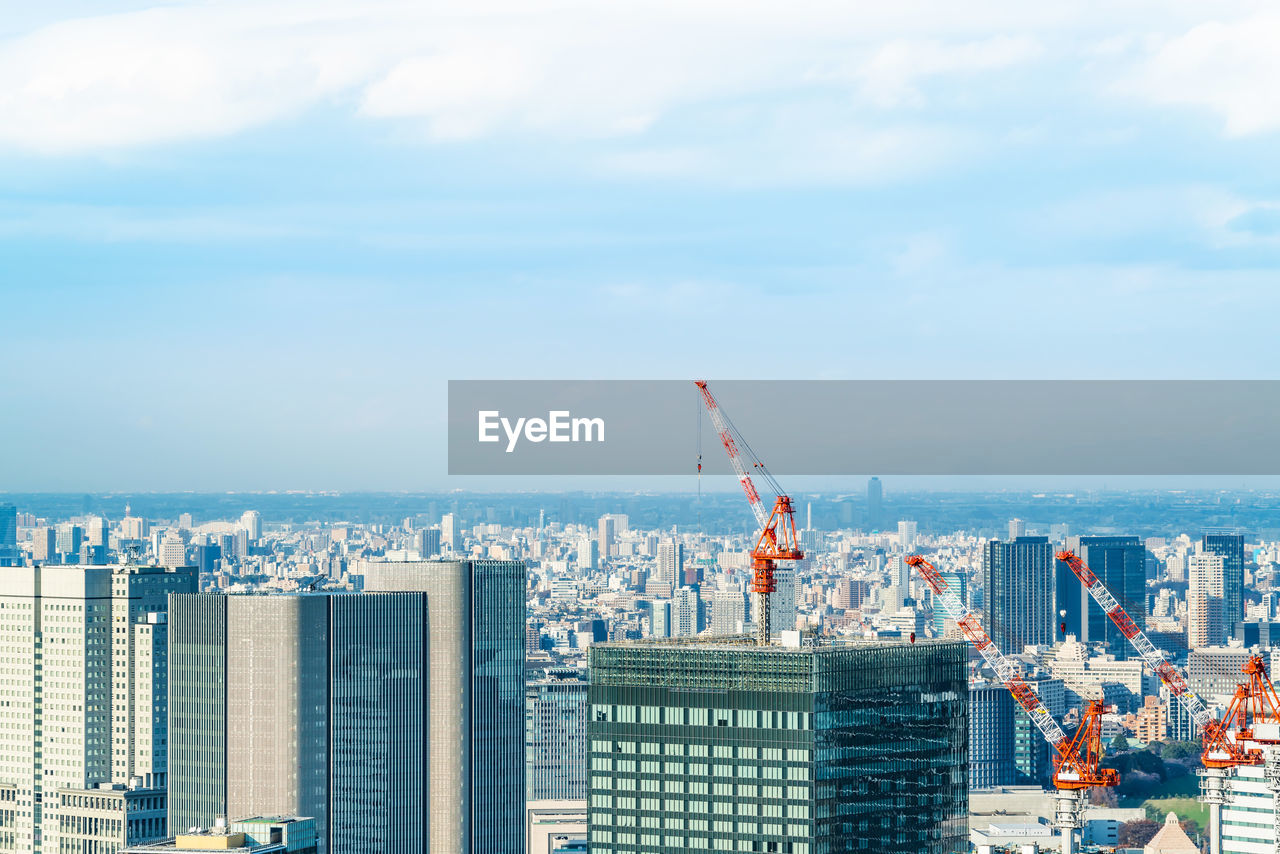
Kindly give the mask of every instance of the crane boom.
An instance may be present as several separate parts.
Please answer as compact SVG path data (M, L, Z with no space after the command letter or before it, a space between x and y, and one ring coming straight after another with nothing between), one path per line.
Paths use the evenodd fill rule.
M950 618L955 621L968 641L972 644L1040 730L1048 742L1061 751L1069 745L1070 741L1035 692L1023 679L1020 668L1006 657L996 646L982 626L978 618L949 587L945 579L928 560L918 554L906 557L906 562L918 570Z
M759 525L763 527L767 524L769 516L742 459L739 444L740 437L736 430L726 417L709 389L706 381L695 381L716 431L728 455L731 464L744 491ZM752 462L758 465L758 460ZM744 447L750 448L743 443Z
M935 594L935 599L957 623L967 640L974 645L1055 751L1053 782L1056 789L1055 822L1062 835L1061 852L1071 854L1075 851L1075 831L1084 825L1082 818L1087 791L1095 787L1109 787L1119 785L1119 773L1114 769L1102 767L1102 717L1108 708L1102 699L1091 700L1084 709L1074 739L1066 736L1033 689L1025 682L1017 665L1003 655L982 627L978 618L949 587L945 579L928 560L919 555L906 557L907 564L917 568Z
M1203 703L1190 689L1184 677L1164 654L1160 652L1107 589L1105 585L1072 550L1064 550L1057 553L1056 558L1069 566L1091 596L1138 652L1146 663L1173 695L1177 697L1198 727L1202 730L1214 723L1215 719Z
M775 590L774 571L778 560L800 560L804 558L796 531L792 502L721 409L705 381L695 381L725 449L761 528L756 544L751 552L753 573L752 591L758 595L759 612L758 625L758 640L761 645L769 645L771 637L771 620L770 597ZM766 481L776 494L772 512L767 511L743 460L744 450L750 459L753 467Z

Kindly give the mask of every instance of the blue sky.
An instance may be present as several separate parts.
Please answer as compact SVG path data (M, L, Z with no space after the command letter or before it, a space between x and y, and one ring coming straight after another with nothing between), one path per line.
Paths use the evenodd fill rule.
M0 489L422 489L494 485L446 478L443 447L445 381L468 377L1275 378L1280 243L1279 14L1261 3L872 4L677 1L618 4L484 0L466 3L329 2L51 3L6 14L0 25L0 381L7 405L0 410Z

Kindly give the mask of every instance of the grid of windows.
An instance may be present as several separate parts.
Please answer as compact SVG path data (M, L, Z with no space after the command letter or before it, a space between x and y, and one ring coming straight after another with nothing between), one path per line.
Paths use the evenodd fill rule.
M965 648L958 643L883 644L805 650L730 645L602 644L591 649L588 821L592 854L633 854L695 850L761 851L812 854L851 850L948 853L965 845L966 776Z

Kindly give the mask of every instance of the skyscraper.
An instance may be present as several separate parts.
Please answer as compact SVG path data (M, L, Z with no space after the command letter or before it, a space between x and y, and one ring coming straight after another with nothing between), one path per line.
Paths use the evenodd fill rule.
M1204 552L1199 554L1189 555L1187 560L1188 582L1187 602L1188 606L1188 632L1187 645L1190 650L1221 644L1228 634L1224 618L1225 558L1220 554Z
M255 510L248 510L243 513L241 519L241 527L246 531L249 542L256 542L261 538L262 532L261 514Z
M617 531L616 518L611 514L606 514L598 520L598 539L601 560L607 563L612 554L615 543Z
M796 601L796 579L795 570L792 565L781 564L774 571L775 590L769 598L770 604L770 621L772 629L777 631L795 630L798 612ZM758 620L758 604L760 597L755 594L756 605L753 612Z
M670 541L664 541L658 545L656 580L662 583L670 583L674 589L684 583L684 548L683 544Z
M1244 619L1243 593L1244 585L1244 538L1242 534L1222 533L1205 533L1202 538L1202 552L1210 554L1219 555L1223 558L1222 575L1222 619L1226 633L1231 634L1236 623Z
M428 830L442 829L431 822L428 780L435 779L427 759L429 730L428 691L438 680L428 676L428 597L418 592L352 595L246 595L194 594L172 598L170 739L173 761L170 783L169 826L172 833L193 826L209 826L216 815L304 814L316 819L319 852L372 849L389 852L422 852Z
M15 851L111 850L163 832L167 753L165 720L167 665L166 622L167 594L195 590L195 572L154 567L35 566L10 569L0 575L0 641L15 654L0 679L5 700L0 717L6 737L0 740L0 778L13 787L7 831Z
M15 564L18 556L17 539L17 513L16 506L9 504L0 504L0 566L7 566Z
M867 503L868 507L867 526L869 530L877 530L882 526L883 512L883 488L879 478L874 476L869 479L867 487Z
M997 647L1009 655L1019 653L1027 645L1053 645L1055 632L1053 554L1047 537L1025 536L1007 542L990 541L983 545L984 621Z
M704 627L703 609L701 599L698 591L692 588L684 587L673 592L671 604L672 618L671 637L686 637L698 634Z
M712 598L711 617L711 630L713 635L720 636L740 634L745 631L747 609L746 602L746 595L738 586L729 586L717 590Z
M968 785L970 789L983 789L1011 785L1015 782L1017 770L1014 760L1014 739L1015 701L1003 683L981 679L970 683L968 689L969 740Z
M642 851L751 850L816 854L827 851L910 852L914 854L948 854L966 846L966 648L963 643L926 641L914 644L876 643L809 649L718 644L677 645L659 642L596 645L590 650L589 789L589 835L592 854L619 854Z
M419 591L427 593L431 631L430 758L432 778L432 850L503 854L522 854L524 849L525 729L524 643L526 569L521 561L480 560L469 561L373 562L366 566L365 591ZM436 826L459 820L457 831L436 836Z
M1145 547L1137 536L1068 536L1066 543L1107 587L1134 620L1141 626L1147 616L1146 600ZM1101 609L1093 603L1087 589L1064 562L1055 562L1058 622L1066 624L1065 634L1074 634L1081 643L1105 643L1109 652L1119 659L1126 659L1131 651L1130 644Z
M443 515L441 519L441 536L443 553L451 556L458 552L460 545L460 539L455 514L449 513Z
M527 772L526 791L528 800L585 800L587 796L586 732L587 710L587 682L583 671L548 668L541 677L528 682L526 689L526 740Z
M898 522L898 536L901 549L908 552L913 549L917 541L918 535L918 525L916 521L910 520L902 520Z

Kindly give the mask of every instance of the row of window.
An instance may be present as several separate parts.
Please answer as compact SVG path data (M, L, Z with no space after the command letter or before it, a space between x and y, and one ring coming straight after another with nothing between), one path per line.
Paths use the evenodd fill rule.
M773 761L810 762L809 749L722 745L668 743L647 741L643 742L624 740L592 739L590 748L596 753L658 755L747 759Z
M670 776L719 777L727 778L808 781L810 777L809 767L805 765L783 766L766 766L720 763L709 765L705 763L686 763L674 761L661 762L654 760L615 759L607 756L591 756L590 767L592 771L613 771L623 774L662 774Z
M810 729L810 716L808 712L745 710L709 708L696 708L637 705L613 705L596 703L592 705L592 719L599 722L658 724L685 726L713 726L767 729L805 730Z
M627 802L635 804L635 798L592 795L591 807L608 810L604 812L592 811L591 818L593 824L615 824L622 826L663 827L674 829L706 830L706 819L687 818L686 815L715 815L775 818L787 818L805 820L810 819L810 807L808 803L766 803L713 801L707 810L708 802L670 799L660 802L667 815L634 816L617 810L636 809L623 805ZM640 809L651 812L660 812L658 799L640 798Z
M612 843L622 846L644 846L641 850L642 854L652 851L657 854L657 849L702 849L751 852L778 852L782 854L809 854L810 848L807 842L762 841L757 839L741 839L735 840L723 838L712 839L699 836L662 835L649 833L636 834L628 832L592 829L589 838L592 851L607 852L615 849L605 848L602 844ZM806 833L808 829L800 828L800 834Z
M671 813L686 812L695 814L713 812L721 814L754 816L759 815L795 816L794 810L801 804L762 804L751 801L713 801L708 808L708 802L700 800L686 800L679 798L636 797L629 795L613 795L597 791L593 780L592 806L607 807L617 810L640 810L650 812L665 811ZM739 786L738 794L726 793L724 797L783 800L784 790L788 800L808 803L808 790L803 787L753 787ZM804 817L808 818L808 805L804 809Z

